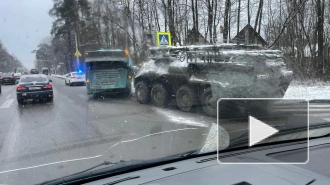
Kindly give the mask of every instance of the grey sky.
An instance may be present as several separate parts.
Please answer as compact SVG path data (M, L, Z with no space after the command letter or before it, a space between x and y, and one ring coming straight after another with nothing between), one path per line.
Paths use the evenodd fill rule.
M9 53L14 54L23 64L23 65L29 69L34 67L33 61L36 55L30 52L38 47L37 46L44 37L50 36L50 30L52 25L53 19L48 15L48 11L52 8L53 3L52 0L1 0L0 7L0 39L7 49Z

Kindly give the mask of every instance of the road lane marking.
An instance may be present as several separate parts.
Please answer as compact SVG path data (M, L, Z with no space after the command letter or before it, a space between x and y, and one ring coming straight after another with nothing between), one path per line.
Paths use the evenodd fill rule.
M174 132L188 130L195 130L200 128L184 128L182 129L171 130L160 132L155 133L142 136L134 139L123 141L121 141L115 144L108 148L108 150L109 150L114 147L122 143L127 143L135 141L143 138L148 137L155 135L160 134L171 132Z
M7 99L12 95L10 94L5 98Z
M2 104L2 106L0 108L9 108L9 106L13 103L14 99L10 99L6 100L6 102Z
M24 170L29 169L36 168L40 167L47 166L55 164L70 162L85 160L96 158L102 157L102 155L98 155L96 156L89 157L83 158L71 159L69 160L61 161L50 163L48 163L40 165L33 166L29 167L14 169L12 170L0 171L0 174L11 172Z

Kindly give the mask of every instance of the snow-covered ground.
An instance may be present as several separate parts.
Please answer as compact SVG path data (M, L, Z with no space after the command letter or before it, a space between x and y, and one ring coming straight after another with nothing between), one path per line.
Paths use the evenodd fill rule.
M330 99L330 83L328 82L301 82L293 81L290 85L284 97L285 98L300 98L309 100L316 99Z
M64 78L62 79L66 78L62 75L53 74L51 76L57 77L60 78Z

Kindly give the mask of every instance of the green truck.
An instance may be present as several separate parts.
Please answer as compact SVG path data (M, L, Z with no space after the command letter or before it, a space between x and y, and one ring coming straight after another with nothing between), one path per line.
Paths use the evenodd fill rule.
M91 94L95 97L107 93L114 93L119 94L124 96L128 96L131 91L131 85L134 72L132 68L132 60L127 50L122 50L118 49L114 50L106 49L91 51L85 51L85 68L86 84L87 94Z

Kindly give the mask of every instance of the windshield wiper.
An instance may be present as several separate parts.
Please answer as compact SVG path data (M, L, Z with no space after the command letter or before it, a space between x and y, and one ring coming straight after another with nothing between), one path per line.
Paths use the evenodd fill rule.
M172 162L183 160L190 157L199 156L199 150L192 150L181 154L177 154L160 159L147 160L147 161L140 160L124 161L122 160L117 163L113 163L106 161L102 163L77 173L49 181L44 182L39 185L68 184L80 184L83 182L87 182L92 181L96 179L102 178L114 175L145 168L155 166L166 164ZM92 170L100 166L104 166L112 164L120 164L124 164L119 167L115 166L106 167L98 170Z
M74 176L79 175L94 169L99 167L101 166L105 166L113 164L117 164L118 163L113 163L108 161L104 161L104 162L94 166L85 170L72 174L69 175L61 178L52 180L50 181L46 181L42 183L39 184L42 185L43 185L52 183L57 181L57 183L54 184L61 184L58 181L61 181L61 179L66 178L72 176ZM121 161L119 162L123 162L125 161Z
M186 152L184 153L179 155L179 157L184 157L182 158L193 156L198 155L200 150L192 150L188 152Z

